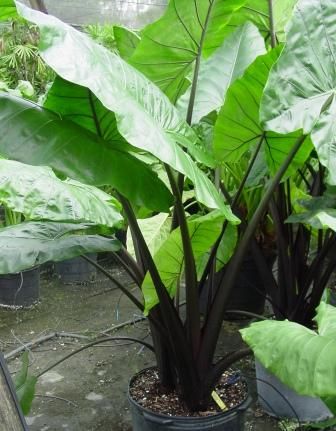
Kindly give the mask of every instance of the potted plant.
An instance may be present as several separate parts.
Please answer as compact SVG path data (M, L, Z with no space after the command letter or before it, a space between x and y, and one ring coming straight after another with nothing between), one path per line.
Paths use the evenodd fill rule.
M334 333L334 327L336 316L336 308L322 302L317 309L317 313L314 319L317 324L316 330L312 330L300 324L286 320L281 321L269 320L253 323L247 328L241 330L242 337L251 348L258 359L263 375L267 380L262 379L259 383L264 398L262 402L267 411L273 414L272 410L281 410L283 417L293 417L302 420L324 420L335 414L335 389L333 384L334 378L334 352L335 348ZM335 417L324 424L319 424L319 428L331 426L335 423ZM272 373L271 385L266 385L268 378L266 369ZM279 397L279 393L285 395Z
M276 138L278 133L292 133L301 127L305 133L311 133L312 142L316 151L314 156L300 166L299 175L304 184L300 193L305 192L305 203L306 211L297 211L293 204L293 197L297 192L297 185L292 181L281 184L271 201L271 212L278 234L278 281L270 273L268 286L277 319L287 318L311 328L315 309L319 303L334 267L333 253L334 235L331 216L330 197L325 191L327 183L334 183L333 172L330 168L333 158L332 153L325 153L331 142L329 132L329 128L333 120L327 115L332 111L333 101L328 96L328 91L320 86L317 94L311 78L321 82L317 60L311 50L314 45L314 52L320 51L318 46L328 43L328 35L321 39L317 30L324 27L325 13L329 17L335 14L335 6L328 2L323 2L323 11L316 16L310 15L319 8L316 2L299 1L296 7L290 24L287 29L287 42L278 60L272 69L262 97L261 118L264 129ZM308 117L318 93L324 101L310 118ZM304 74L296 73L287 74L289 70L302 70L301 65L311 64ZM286 96L279 90L288 77L289 91ZM334 50L334 44L330 44L330 49ZM334 75L327 73L328 79Z
M68 255L77 255L82 250L99 250L99 242L103 249L117 249L116 242L112 240L110 246L107 239L88 238L84 223L94 223L109 228L120 225L122 221L118 205L110 196L93 187L89 187L74 181L58 179L51 169L44 167L34 167L13 161L0 159L0 200L4 207L4 225L1 229L0 236L1 247L5 255L2 259L0 282L0 300L2 305L11 306L28 306L38 301L39 297L39 265L46 261L62 259ZM68 230L84 234L83 238L72 238L72 244L69 238L61 238L57 239L54 235L65 235ZM49 234L54 240L54 244L60 246L41 257L42 249L47 247ZM39 236L44 245L38 245ZM71 223L66 229L66 222ZM77 221L78 229L74 228ZM69 250L64 248L67 243ZM20 178L16 175L20 171Z
M0 275L0 305L6 307L28 307L38 302L40 290L40 270L39 266L35 266L35 267L24 270L18 273L4 274ZM3 210L3 220L2 225L3 227L14 226L22 222L22 214L11 210L10 208L3 204L2 206Z
M199 147L197 137L191 126L197 81L192 85L185 122L177 110L154 84L118 57L80 33L51 16L44 15L19 5L20 13L27 19L37 24L41 31L41 56L58 75L46 99L45 109L3 94L0 98L0 122L6 133L6 139L0 139L0 149L5 155L32 163L50 165L59 172L90 184L113 186L122 205L134 239L137 263L126 253L121 259L130 275L143 292L144 302L123 286L119 286L137 306L148 314L155 348L158 371L145 371L160 389L178 394L182 403L194 417L162 415L156 412L149 414L131 386L130 392L137 429L147 429L160 424L167 429L178 426L184 429L192 424L194 429L233 427L239 430L242 426L241 410L248 405L244 381L224 372L237 359L247 354L247 351L232 352L215 362L215 350L221 331L226 301L249 245L276 189L301 148L305 146L306 136L298 132L287 138L288 152L278 162L276 170L229 263L224 278L224 290L219 288L209 306L204 320L200 318L197 261L212 250L203 272L207 279L219 245L228 225L239 222L210 181L198 167L196 162L209 164L209 154ZM206 35L201 19L206 19L210 30L225 29L223 34L216 33L205 45L210 55L214 41L220 48L226 29L225 24L238 14L242 3L227 6L224 2L200 3L200 9L195 8L191 25L196 25L196 32L202 43L195 43L195 33L187 32L190 38L180 38L176 51L192 55L189 66L196 62L196 74L203 54L199 51ZM153 258L135 216L134 206L139 205L150 209L154 212L167 212L174 201L173 229ZM219 395L224 397L235 387L241 395L236 406L222 413L205 416L199 412L209 411L212 396L216 399L222 385L228 389ZM181 77L180 61L174 61L163 72L173 74L171 87L167 84L172 76L161 76L166 91L172 101L188 84L187 75ZM191 218L186 217L181 196L185 177L192 182L197 201L207 209L204 215ZM163 164L174 199L169 190L141 158L140 151L149 153ZM244 35L245 42L249 47L251 31L258 42L258 33L252 25L246 25L238 30L231 42ZM185 280L186 318L180 313L179 288L182 271ZM185 29L172 2L167 14ZM211 110L219 108L222 101L211 100ZM181 7L190 14L190 2L182 2ZM137 49L147 51L143 36ZM196 118L208 112L201 104ZM141 374L131 381L136 385L145 375ZM219 402L211 408L221 410L223 404ZM245 22L247 8L239 18ZM21 152L23 144L32 151ZM183 46L185 42L192 45L193 50ZM34 132L35 124L39 124L38 135ZM176 27L171 26L172 33L177 34ZM260 140L256 154L264 141ZM223 96L223 85L219 93Z

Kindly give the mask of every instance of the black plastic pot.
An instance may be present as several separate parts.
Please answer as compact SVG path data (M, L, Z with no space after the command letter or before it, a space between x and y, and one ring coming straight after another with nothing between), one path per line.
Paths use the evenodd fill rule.
M76 284L88 282L94 280L96 276L96 268L86 260L81 257L77 257L60 262L56 262L54 268L56 273L64 284ZM96 253L92 254L87 254L87 256L93 260L97 261L97 254Z
M182 431L186 430L201 431L240 431L244 430L244 418L245 412L250 404L251 400L249 396L238 406L225 412L219 413L211 416L193 417L177 417L155 413L139 405L131 396L129 389L128 396L132 417L133 431ZM143 373L145 369L131 379L129 387L131 386L133 381L137 375Z
M13 274L4 275L0 275L0 304L6 306L15 307L30 306L39 301L40 277L39 266L34 268Z
M255 263L251 255L248 255L243 262L235 283L228 298L226 308L228 310L238 310L245 311L257 314L263 314L265 306L266 292L265 287L262 281ZM206 284L201 294L200 303L201 312L205 313L206 307L206 300L209 290L208 284ZM215 290L221 287L220 282L226 269L225 267L215 274ZM234 319L239 319L243 317L227 313L227 317ZM268 262L269 265L273 265L275 258L274 255Z
M318 398L308 396L304 396L299 394L281 382L278 378L268 371L256 360L256 368L257 386L259 402L263 410L270 415L279 418L299 419L302 422L319 422L331 418L332 414L325 404Z

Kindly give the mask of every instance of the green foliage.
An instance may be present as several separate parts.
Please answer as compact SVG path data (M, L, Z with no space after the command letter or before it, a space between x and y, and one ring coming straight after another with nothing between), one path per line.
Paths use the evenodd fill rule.
M16 19L0 30L0 80L6 83L7 86L12 89L17 88L22 95L35 100L46 91L48 83L52 81L54 74L50 68L46 65L40 56L38 51L39 33L37 27L28 23L21 19ZM28 89L29 85L33 88Z
M90 38L50 16L42 14L20 5L20 14L41 27L41 55L48 65L53 68L58 75L67 80L90 89L103 104L107 108L115 113L119 133L132 145L153 154L161 161L186 176L193 182L198 200L211 208L221 208L228 218L236 220L230 210L225 206L213 185L203 173L192 161L181 146L188 146L189 142L193 143L197 139L193 131L180 116L178 112L156 86L130 66L119 57L93 42ZM92 79L92 64L97 75L97 79ZM71 63L71 69L67 66Z
M226 27L234 12L244 5L244 0L212 0L208 1L200 0L171 0L165 13L160 19L146 27L141 33L141 41L131 59L131 64L147 76L165 92L174 104L190 85L190 78L197 59L203 52L208 56L222 44Z
M270 43L271 34L269 14L269 4L268 0L247 0L243 6L238 12L234 14L227 28L228 32L243 24L247 21L251 22L258 27L259 30L264 37L266 42ZM294 7L298 0L272 0L273 8L274 28L277 42L285 42L285 37L284 28L291 16Z
M268 273L269 290L290 313L302 313L302 320L309 323L335 260L332 256L325 269L320 254L309 261L310 237L300 224L297 229L284 224L291 210L290 180L280 183L302 167L303 186L312 194L320 194L323 185L322 168L315 172L316 165L303 166L313 146L300 130L311 131L315 121L333 106L333 60L328 53L333 41L333 21L324 23L332 36L325 36L307 1L300 0L287 36L287 43L277 63L279 52L273 49L261 58L256 56L265 52L265 42L257 27L267 41L283 38L283 28L294 6L294 0L268 2L264 0L171 0L165 14L141 32L141 41L126 30L114 29L121 55L117 55L78 31L50 16L41 14L18 3L20 13L38 26L41 32L40 55L58 76L42 108L6 95L0 97L0 117L3 133L0 137L0 151L4 156L37 165L50 165L57 173L93 185L107 186L116 191L132 231L137 262L122 249L121 259L138 286L143 288L146 312L153 323L157 357L162 378L173 387L178 381L181 397L191 410L205 409L213 389L229 359L225 358L215 363L215 353L227 299L246 252L256 238L270 206L278 231L279 283ZM322 76L328 93L317 113L303 102L307 110L292 110L287 117L292 129L284 121L284 130L269 130L273 117L264 122L259 122L259 106L265 119L265 99L274 112L292 104L290 91L301 90L294 97L321 89L310 84L320 81L322 64L310 60L309 44L315 46L299 23L300 12L310 23L313 42L318 37L322 44L319 49L331 75L330 82ZM46 231L56 229L50 222L42 225L30 221L0 233L6 245L26 240L25 246L16 243L12 251L12 261L32 264L48 258L59 259L56 251L47 244ZM218 266L227 264L222 285L207 308L204 320L200 316L199 293ZM298 87L280 85L274 77L290 50L296 53L284 75L305 77L307 68L310 81ZM82 251L83 244L76 242L87 235L72 235L69 227L57 239L70 240L68 244L56 244L58 253L64 249L63 256L71 250ZM183 185L194 196L201 216L187 218L183 205ZM216 154L226 170L220 179L212 154L213 126L225 98L225 104L220 112L215 131ZM185 288L186 308L185 319L177 310L181 285ZM236 217L225 201L232 202L233 209L244 219L237 247ZM253 190L248 217L240 204L247 189ZM173 229L168 235L166 221L173 204ZM274 3L274 35L268 7ZM140 206L139 214L147 214L151 218L139 222L135 214ZM143 306L131 292L128 297L143 311ZM329 0L321 0L329 13L334 9ZM182 94L180 105L186 119L174 105ZM219 181L231 175L229 187ZM305 329L304 336L316 336L314 332ZM164 184L168 180L175 199ZM270 95L273 90L278 98L275 103ZM20 257L17 250L30 250ZM326 12L318 10L318 19ZM191 127L192 120L200 123ZM173 371L164 376L166 369ZM259 153L253 158L256 147ZM160 173L160 181L154 170Z
M121 57L127 61L132 56L140 41L140 35L136 32L126 28L118 26L114 26L114 32L115 40L118 52Z
M216 159L222 162L241 163L242 156L254 150L261 140L263 157L267 164L269 173L274 174L282 163L293 145L300 135L300 131L285 135L264 130L259 121L259 115L260 103L265 85L270 71L273 65L277 60L282 47L278 47L257 58L245 72L243 77L239 79L230 87L224 104L220 112L215 126L214 149ZM292 175L302 166L307 159L312 149L311 141L307 140L296 155L286 175Z
M13 18L17 18L18 16L15 5L14 0L2 0L0 6L0 21L6 21Z
M159 272L162 280L171 297L174 297L180 281L180 277L182 277L185 260L180 227L171 232L167 239L164 241L154 256L154 261ZM223 215L218 211L214 211L204 216L188 219L188 228L192 247L196 262L202 261L205 253L208 252L220 233L223 221ZM159 302L155 288L152 280L150 274L147 274L142 285L142 289L145 300L145 312L147 313Z
M227 37L222 45L207 59L201 59L192 119L192 122L197 124L205 116L211 112L219 109L223 105L227 91L230 86L237 78L241 77L245 70L253 61L257 56L265 53L265 46L264 41L257 28L250 23L246 23ZM188 107L191 94L190 86L183 96L178 100L177 105L186 118Z
M17 396L23 413L27 415L31 409L31 405L35 395L35 387L38 379L34 376L29 374L29 354L26 350L21 357L22 363L21 369L19 371L16 375L14 381Z
M129 153L121 148L115 148L98 136L70 121L62 118L57 114L39 107L29 102L0 93L0 119L3 132L0 136L0 153L5 157L34 165L47 165L53 168L56 172L84 183L97 186L111 185L128 198L135 204L159 211L168 210L172 202L171 195L168 189L146 165ZM44 147L41 151L41 142Z
M334 384L336 376L336 369L335 365L336 349L335 335L336 331L336 308L321 302L317 310L316 320L318 328L316 332L298 324L287 320L283 321L265 321L254 323L248 328L240 330L244 340L253 350L258 360L284 383L303 395L320 397L327 402L329 409L336 400L336 389ZM332 412L336 415L336 411L334 407Z
M114 33L114 26L109 24L90 24L84 27L84 31L94 40L98 43L104 46L113 52L117 52L117 46Z
M291 215L287 220L288 223L302 223L310 226L318 230L322 229L324 230L331 229L336 233L336 211L335 207L336 203L335 188L333 187L325 192L323 196L304 199L298 201L299 207L297 213Z
M335 65L336 49L336 3L332 0L299 0L287 29L287 42L278 61L273 68L265 89L261 105L261 119L266 129L281 133L290 133L302 129L307 134L311 133L311 138L319 157L320 162L328 169L331 183L336 183L335 140L335 129L333 125L336 118L336 103L335 99L336 73Z
M26 220L47 220L78 223L84 222L116 228L122 224L121 206L114 198L95 187L86 185L69 179L63 181L57 178L51 169L47 167L39 167L27 165L18 162L1 159L0 164L0 202L13 211L23 214Z
M148 247L152 255L155 255L162 243L166 240L169 235L170 230L171 220L168 213L159 213L159 214L143 219L139 219L138 222L140 228ZM134 257L136 257L130 229L128 229L127 236L127 249L130 254Z
M105 251L116 251L120 248L120 244L118 240L96 235L101 232L96 228L86 224L62 223L43 221L30 221L0 229L0 274L9 274L18 272L41 264L48 261L60 261L84 254Z

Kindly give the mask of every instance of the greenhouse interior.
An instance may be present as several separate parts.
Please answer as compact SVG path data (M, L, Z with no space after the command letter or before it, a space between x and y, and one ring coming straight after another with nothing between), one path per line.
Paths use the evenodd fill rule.
M325 0L0 0L0 431L336 431L336 1Z

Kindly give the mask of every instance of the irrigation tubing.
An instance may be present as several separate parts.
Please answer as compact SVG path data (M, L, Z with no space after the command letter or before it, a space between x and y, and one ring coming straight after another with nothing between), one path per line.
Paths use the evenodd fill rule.
M94 346L98 344L104 343L108 341L119 341L123 340L130 341L141 344L145 347L147 347L150 351L154 352L154 349L152 345L144 341L137 338L124 336L118 336L114 337L105 337L102 339L94 341L83 346L75 350L54 363L49 366L40 372L35 378L39 378L46 373L52 369L66 360L86 349Z
M229 309L224 312L228 314L232 314L241 315L247 317L255 318L259 320L270 320L270 319L264 316L254 313L242 310L233 310Z

